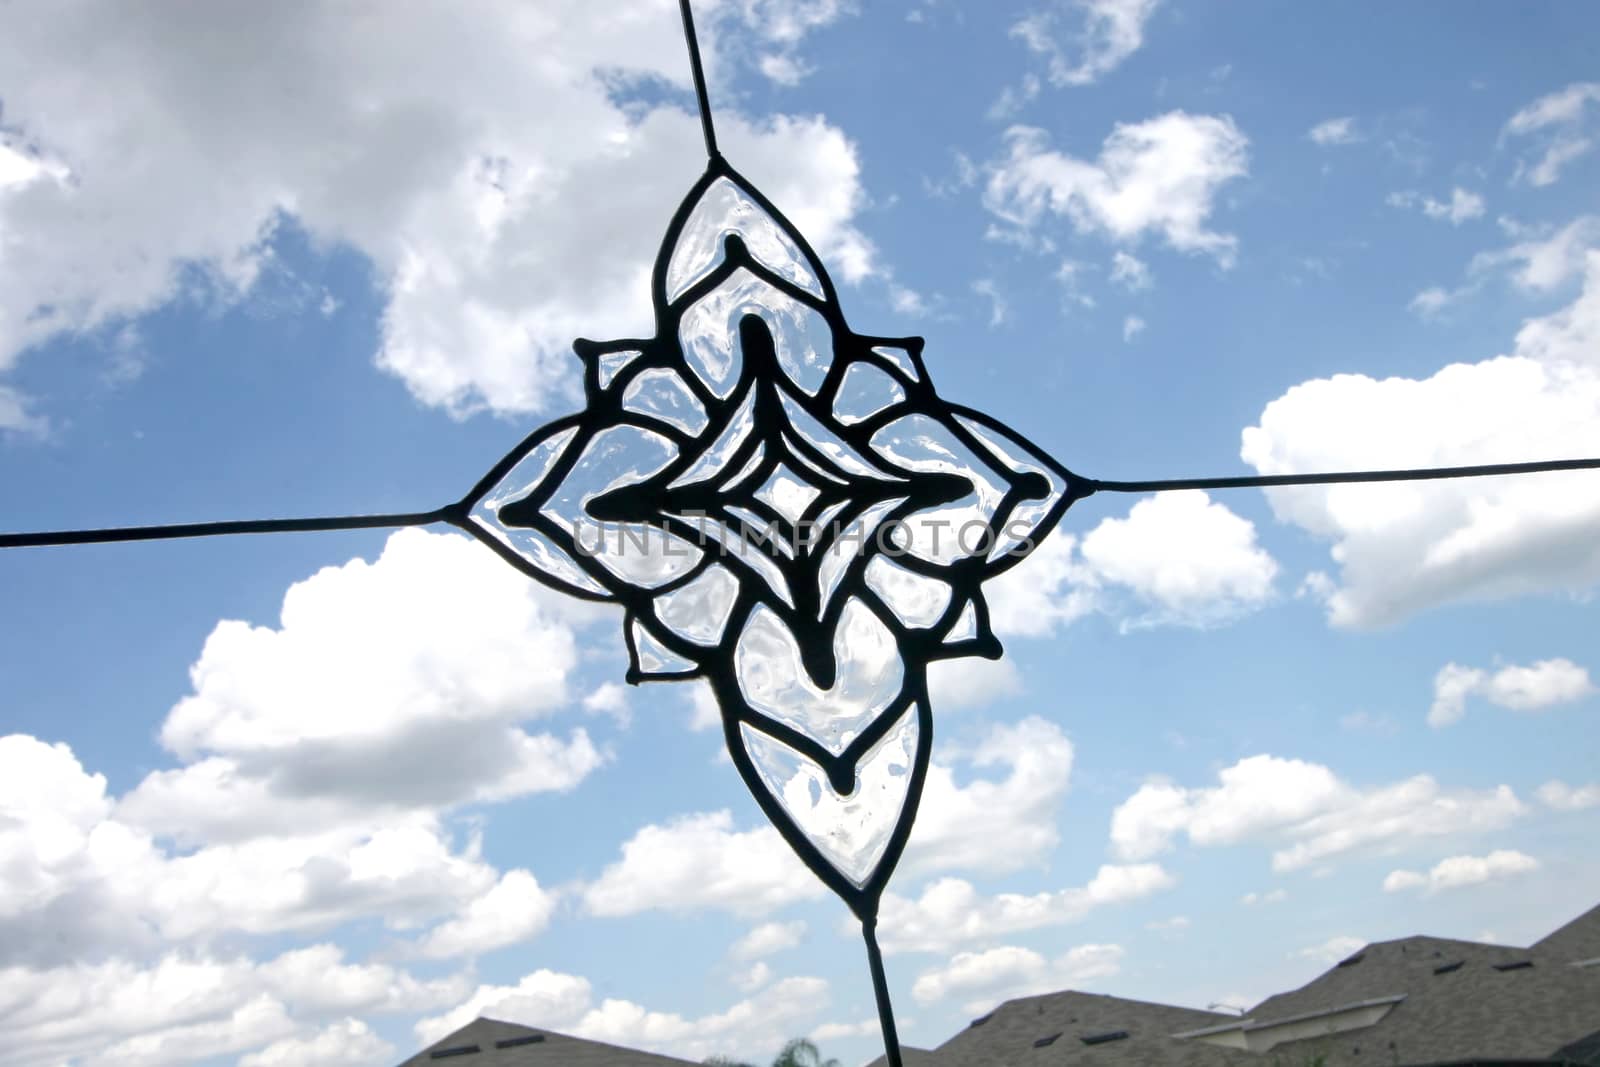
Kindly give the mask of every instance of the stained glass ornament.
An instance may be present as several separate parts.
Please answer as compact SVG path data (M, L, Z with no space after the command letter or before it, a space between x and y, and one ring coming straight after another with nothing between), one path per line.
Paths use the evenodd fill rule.
M466 527L522 571L567 593L622 605L631 681L704 678L717 699L732 760L758 804L808 867L842 898L863 923L892 1062L899 1060L874 932L880 898L908 839L925 781L933 732L926 668L943 657L1001 654L983 600L983 583L1020 561L1091 486L996 420L939 396L922 360L922 338L869 336L850 329L829 275L803 236L722 156L714 154L669 224L652 273L653 336L573 344L584 363L585 410L540 429L503 460L467 502Z

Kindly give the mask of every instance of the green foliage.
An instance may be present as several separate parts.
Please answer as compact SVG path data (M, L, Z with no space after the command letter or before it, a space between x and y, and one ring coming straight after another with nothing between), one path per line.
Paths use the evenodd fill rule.
M813 1042L803 1038L796 1038L787 1042L772 1063L771 1067L842 1067L836 1058L823 1059L819 1050ZM719 1056L715 1056L703 1061L706 1067L755 1067L747 1062Z

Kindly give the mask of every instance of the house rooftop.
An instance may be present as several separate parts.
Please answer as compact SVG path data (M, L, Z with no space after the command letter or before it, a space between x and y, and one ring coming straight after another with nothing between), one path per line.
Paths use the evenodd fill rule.
M510 1022L480 1017L450 1034L403 1062L400 1067L560 1067L683 1067L694 1062L603 1043Z

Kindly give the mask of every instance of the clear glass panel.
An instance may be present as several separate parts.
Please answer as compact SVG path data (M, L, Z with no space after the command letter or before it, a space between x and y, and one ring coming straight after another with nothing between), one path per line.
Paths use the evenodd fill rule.
M918 628L929 628L942 617L951 600L952 592L948 583L912 572L892 562L883 555L877 555L868 563L865 574L866 582L905 625Z
M872 347L873 352L888 360L905 373L907 377L913 381L920 381L915 362L907 351L895 346L877 345Z
M692 210L680 234L667 268L666 289L668 302L674 301L696 282L710 274L723 259L724 237L738 234L758 263L820 299L824 296L820 283L795 242L762 208L726 177L713 181Z
M759 546L763 543L770 543L789 559L793 559L795 555L795 547L777 526L755 512L742 507L730 506L727 511L743 524L743 535L753 551L760 551Z
M593 437L584 452L542 511L575 538L578 549L624 580L652 589L691 570L703 554L694 544L647 524L602 522L591 517L587 506L603 493L644 480L662 469L677 456L677 447L661 434L625 423L602 430Z
M765 444L757 445L748 461L732 476L719 487L724 490L732 489L755 472L765 458Z
M856 598L846 604L832 642L839 669L832 689L819 688L804 668L795 636L773 610L758 606L741 633L735 652L735 672L742 693L749 706L804 733L834 753L840 752L899 696L905 672L891 631Z
M787 581L775 562L766 555L763 550L748 543L738 531L720 522L700 519L700 531L706 539L717 543L716 551L720 559L731 564L736 563L767 584L776 596L792 609L794 602Z
M713 563L698 577L677 590L659 597L654 604L656 616L660 622L682 638L706 646L714 646L720 641L738 592L738 580L724 567Z
M631 622L631 632L636 655L636 665L645 676L678 676L695 671L695 664L669 650L656 639L645 626L636 619Z
M1023 501L1017 505L1003 526L988 559L993 561L1027 543L1031 545L1031 535L1066 491L1066 482L1021 444L992 429L965 417L957 416L958 421L1003 463L1014 471L1037 474L1048 481L1047 495L1041 499Z
M698 436L705 430L709 420L705 409L674 370L667 368L652 368L637 375L624 392L623 407L628 410L658 418L693 436Z
M835 416L844 425L853 425L905 400L905 389L887 373L869 362L856 361L847 368L834 398L833 409Z
M690 367L719 398L729 396L743 367L738 334L739 321L747 314L759 315L770 331L780 368L805 392L815 396L832 362L832 335L826 321L816 310L790 297L748 271L740 269L688 308L680 321L679 337Z
M931 417L923 414L913 414L895 420L872 435L871 446L903 468L915 471L954 474L968 479L979 498L983 520L994 514L1009 486L997 471L960 441L950 429Z
M780 462L775 467L763 485L754 492L755 498L766 504L791 524L798 523L812 503L821 495L820 491Z
M854 790L846 797L835 792L822 768L790 748L742 723L741 738L763 783L805 835L840 873L858 886L865 885L879 865L901 815L912 778L919 732L917 712L913 705L859 763Z
M961 611L957 619L947 634L946 640L956 642L974 639L978 636L978 629L976 609L973 602L968 601Z
M618 373L643 353L636 350L622 350L622 351L603 353L598 356L597 369L598 383L602 389L607 389Z
M970 493L950 505L928 508L912 513L891 528L886 539L893 546L885 551L890 556L910 555L937 565L948 566L957 560L976 555L984 555L990 550L993 539L979 497Z
M717 438L701 452L687 470L672 481L671 486L677 488L708 480L723 472L751 432L754 424L754 392L747 394L735 413L719 431Z
M474 508L473 517L480 525L540 571L595 595L608 595L606 590L585 573L569 555L536 530L525 527L506 527L499 522L497 516L481 503Z
M894 498L870 506L855 520L844 525L822 556L818 565L819 601L819 618L825 614L833 596L848 570L850 564L865 554L867 547L873 545L884 517L905 501L901 498ZM825 531L828 536L834 536L831 526Z
M527 496L544 482L554 464L577 434L579 430L575 427L550 437L533 448L485 495L479 505L494 514L506 504Z
M802 408L780 389L779 393L784 411L797 432L810 444L821 452L841 470L849 475L887 480L894 477L879 469Z
M734 270L733 274L691 306L678 323L678 338L691 368L719 398L731 393L745 362L739 351L739 319L758 314L772 335L780 367L807 393L815 395L834 360L834 339L825 318L801 302L789 298L747 270Z

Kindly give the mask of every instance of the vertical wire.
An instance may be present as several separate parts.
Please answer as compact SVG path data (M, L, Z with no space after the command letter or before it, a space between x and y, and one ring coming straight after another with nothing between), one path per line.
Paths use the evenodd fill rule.
M688 50L704 140L708 158L714 160L721 157L717 146L714 127L700 51L692 15L690 0L679 0L685 39Z
M901 1049L889 994L885 970L880 949L875 935L876 919L876 902L872 911L862 922L863 937L866 947L885 1049L887 1067L902 1067Z

